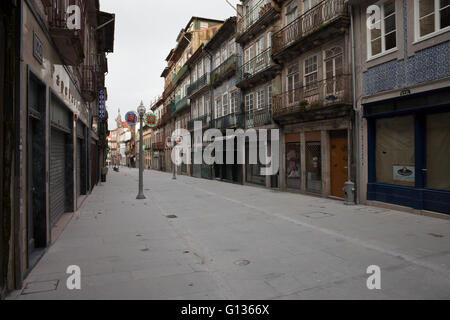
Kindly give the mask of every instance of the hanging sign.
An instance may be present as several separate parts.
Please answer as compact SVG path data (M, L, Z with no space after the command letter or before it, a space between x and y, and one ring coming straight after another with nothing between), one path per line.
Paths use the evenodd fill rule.
M100 89L98 93L98 118L101 120L105 120L106 118L105 98L105 91L104 89Z
M156 127L158 123L156 115L152 113L147 113L144 118L145 122L145 125L152 128Z
M138 120L138 116L136 112L130 111L125 115L125 119L126 123L130 126L134 126L136 125Z

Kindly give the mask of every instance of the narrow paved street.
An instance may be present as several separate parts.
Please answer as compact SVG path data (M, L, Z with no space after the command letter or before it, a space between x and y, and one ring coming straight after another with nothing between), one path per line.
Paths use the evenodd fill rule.
M73 218L58 240L48 251L25 281L25 288L12 294L10 299L417 299L450 298L450 221L365 206L347 206L338 201L187 177L180 177L174 182L170 174L151 171L145 171L145 193L148 200L136 201L138 170L122 168L120 174L110 170L107 182L96 188ZM79 265L82 273L82 290L69 291L66 287L66 270L69 265ZM381 269L381 290L368 290L366 268L371 265L378 265Z

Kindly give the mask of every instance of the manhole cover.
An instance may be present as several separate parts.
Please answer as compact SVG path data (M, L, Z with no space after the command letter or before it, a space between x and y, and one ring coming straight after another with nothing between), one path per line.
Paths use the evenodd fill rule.
M388 213L388 210L380 208L373 208L364 207L356 209L363 212L365 212L374 214L387 213Z
M310 212L302 215L310 218L317 219L328 217L334 216L334 214L329 213L325 212L321 212L317 211L318 212Z
M59 280L49 280L51 281L47 281L33 282L27 283L21 294L24 295L40 293L54 291L58 288Z
M179 218L175 215L167 215L166 218L170 219L174 219Z
M440 234L431 233L427 233L431 236L432 236L436 238L443 238L444 236Z
M234 262L234 263L239 266L246 266L250 264L250 261L245 259L240 259Z

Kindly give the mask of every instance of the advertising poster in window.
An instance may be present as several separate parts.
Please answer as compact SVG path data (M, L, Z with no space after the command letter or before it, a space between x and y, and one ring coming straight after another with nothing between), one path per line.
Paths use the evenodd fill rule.
M288 188L300 189L301 184L300 183L301 170L300 161L300 143L287 143L286 146L286 183Z
M397 164L393 165L393 177L394 183L409 186L415 186L415 166L410 164Z

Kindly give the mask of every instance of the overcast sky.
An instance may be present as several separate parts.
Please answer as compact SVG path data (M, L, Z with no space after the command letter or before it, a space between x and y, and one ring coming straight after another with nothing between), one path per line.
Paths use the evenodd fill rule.
M106 76L106 84L108 92L107 106L109 114L109 130L116 129L115 119L119 108L123 119L125 113L132 110L135 112L142 99L147 108L154 99L163 92L164 80L160 76L166 65L165 60L170 51L176 44L176 38L181 29L185 27L192 16L196 16L215 19L224 20L236 14L233 8L224 0L168 0L164 1L148 0L100 0L100 10L116 14L114 53L108 54L108 64L109 72ZM235 6L240 1L236 0L228 0Z

